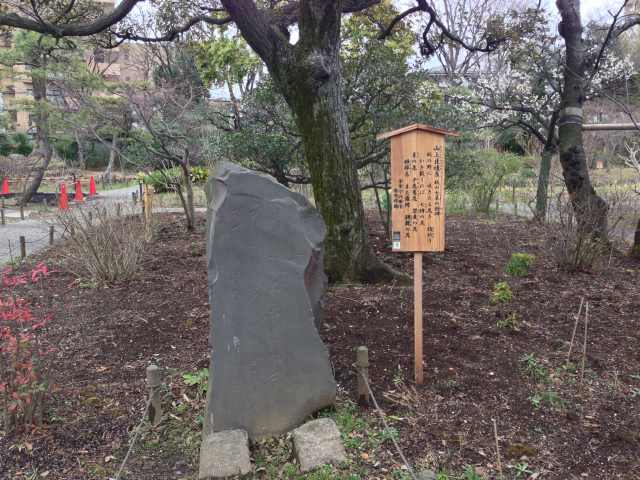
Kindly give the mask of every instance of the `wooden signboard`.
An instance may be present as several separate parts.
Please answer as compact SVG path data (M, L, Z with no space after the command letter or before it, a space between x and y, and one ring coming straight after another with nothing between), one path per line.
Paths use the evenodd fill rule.
M445 148L444 137L455 133L421 124L414 124L407 127L379 135L377 139L391 139L391 190L392 212L392 247L393 251L414 253L414 339L415 361L415 380L417 384L423 384L423 360L422 275L422 252L442 252L445 248Z

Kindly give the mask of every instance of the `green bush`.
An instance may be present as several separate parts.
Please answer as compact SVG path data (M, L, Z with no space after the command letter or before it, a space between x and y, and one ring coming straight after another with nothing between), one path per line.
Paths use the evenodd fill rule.
M143 180L144 183L152 187L156 193L160 193L170 191L174 191L176 185L182 184L183 182L182 170L178 167L174 167L172 168L153 171L148 174L144 175ZM203 184L207 181L209 173L208 168L196 166L190 169L190 175L192 183L197 184Z
M515 253L511 255L511 256L505 268L506 273L511 276L520 277L526 276L529 272L529 268L532 264L535 259L534 255L526 253Z
M7 156L11 154L18 154L27 156L32 152L33 148L30 137L26 134L22 133L15 133L10 135L0 134L0 155Z
M511 153L501 153L494 150L480 150L475 152L480 166L479 171L471 181L470 190L472 202L476 211L485 213L489 213L492 204L496 194L499 189L504 183L506 177L514 174L520 170L524 164L524 158Z
M65 164L69 165L73 165L77 163L78 159L78 147L77 143L73 140L66 138L61 138L53 141L54 148L60 157L65 160Z
M496 283L492 292L491 299L491 304L505 304L511 301L513 296L512 291L508 283L503 281Z
M191 181L195 184L203 184L207 182L209 174L209 170L205 167L196 166L191 168L190 172L191 176Z
M173 185L180 184L181 182L181 171L176 167L170 169L156 170L144 176L143 182L153 188L156 193L161 193L170 191L174 191Z

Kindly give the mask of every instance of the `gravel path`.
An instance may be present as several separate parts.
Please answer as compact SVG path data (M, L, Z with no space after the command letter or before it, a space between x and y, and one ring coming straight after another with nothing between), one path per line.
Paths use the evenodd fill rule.
M9 210L7 214L7 224L0 227L0 266L20 256L19 236L25 236L27 255L33 254L49 246L49 227L54 224L54 235L56 240L60 238L63 230L53 219L34 219L16 220L17 212ZM100 192L95 201L88 202L87 205L94 205L101 203L107 205L131 200L131 191L137 191L137 186Z
M49 246L49 227L54 224L54 235L56 240L60 239L64 228L56 224L55 219L34 219L16 220L17 211L10 211L11 215L7 214L7 224L0 227L0 266L20 257L19 236L25 236L27 255L31 255ZM131 193L138 190L138 185L119 189L102 191L95 200L87 202L86 206L104 205L108 208L114 208L117 203L124 204L123 213L140 213L141 207L139 201L135 207L131 201ZM165 213L182 212L182 208L157 208L153 212ZM205 208L196 208L196 212L206 212Z

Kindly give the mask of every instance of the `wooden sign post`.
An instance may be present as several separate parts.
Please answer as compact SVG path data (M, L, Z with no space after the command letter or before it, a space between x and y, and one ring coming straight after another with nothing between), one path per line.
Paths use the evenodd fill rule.
M421 124L414 124L404 128L378 135L378 140L391 139L391 189L392 211L392 251L414 253L414 330L415 382L420 385L424 382L423 363L423 308L422 304L423 280L422 252L443 252L445 247L445 136L459 134Z

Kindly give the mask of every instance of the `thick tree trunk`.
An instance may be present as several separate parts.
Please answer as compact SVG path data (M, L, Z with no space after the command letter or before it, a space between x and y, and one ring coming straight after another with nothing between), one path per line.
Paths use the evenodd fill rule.
M582 38L582 26L580 14L580 0L557 0L557 4L562 20L558 27L560 35L564 38L566 46L566 62L564 70L564 84L559 122L559 150L564 179L570 196L578 223L582 231L592 233L603 238L607 237L607 215L608 207L605 201L597 195L590 180L584 147L582 130L583 116L585 62L584 55L586 47Z
M340 44L341 2L311 1L302 2L300 26L301 38L297 46L294 62L289 65L285 83L280 80L276 83L293 111L297 126L302 138L306 162L310 172L315 201L327 225L325 268L331 281L342 281L347 280L372 282L391 279L396 274L375 257L370 247L357 169L353 160L347 114L345 109L339 52Z
M640 258L640 220L639 218L636 228L634 236L634 240L633 245L631 251L631 256L635 258Z
M541 157L540 169L538 179L536 198L535 218L540 221L544 221L546 217L548 205L548 191L551 168L553 156L557 153L558 145L557 137L555 132L557 123L558 112L554 111L549 122L545 143Z
M37 111L35 115L36 133L35 138L36 144L32 152L29 157L33 164L32 168L19 201L20 206L27 204L38 190L40 186L50 162L53 154L53 150L49 140L49 135L48 114L46 108L46 75L44 71L32 76L33 94L36 105Z
M305 0L300 2L299 41L295 46L288 43L285 33L267 22L264 12L258 10L252 0L221 0L249 44L265 63L277 88L291 108L301 135L307 165L310 172L316 205L323 217L327 227L325 269L331 281L378 281L396 278L404 280L408 278L395 272L378 260L370 249L357 171L352 156L351 145L342 89L341 67L339 57L342 1L338 0Z

